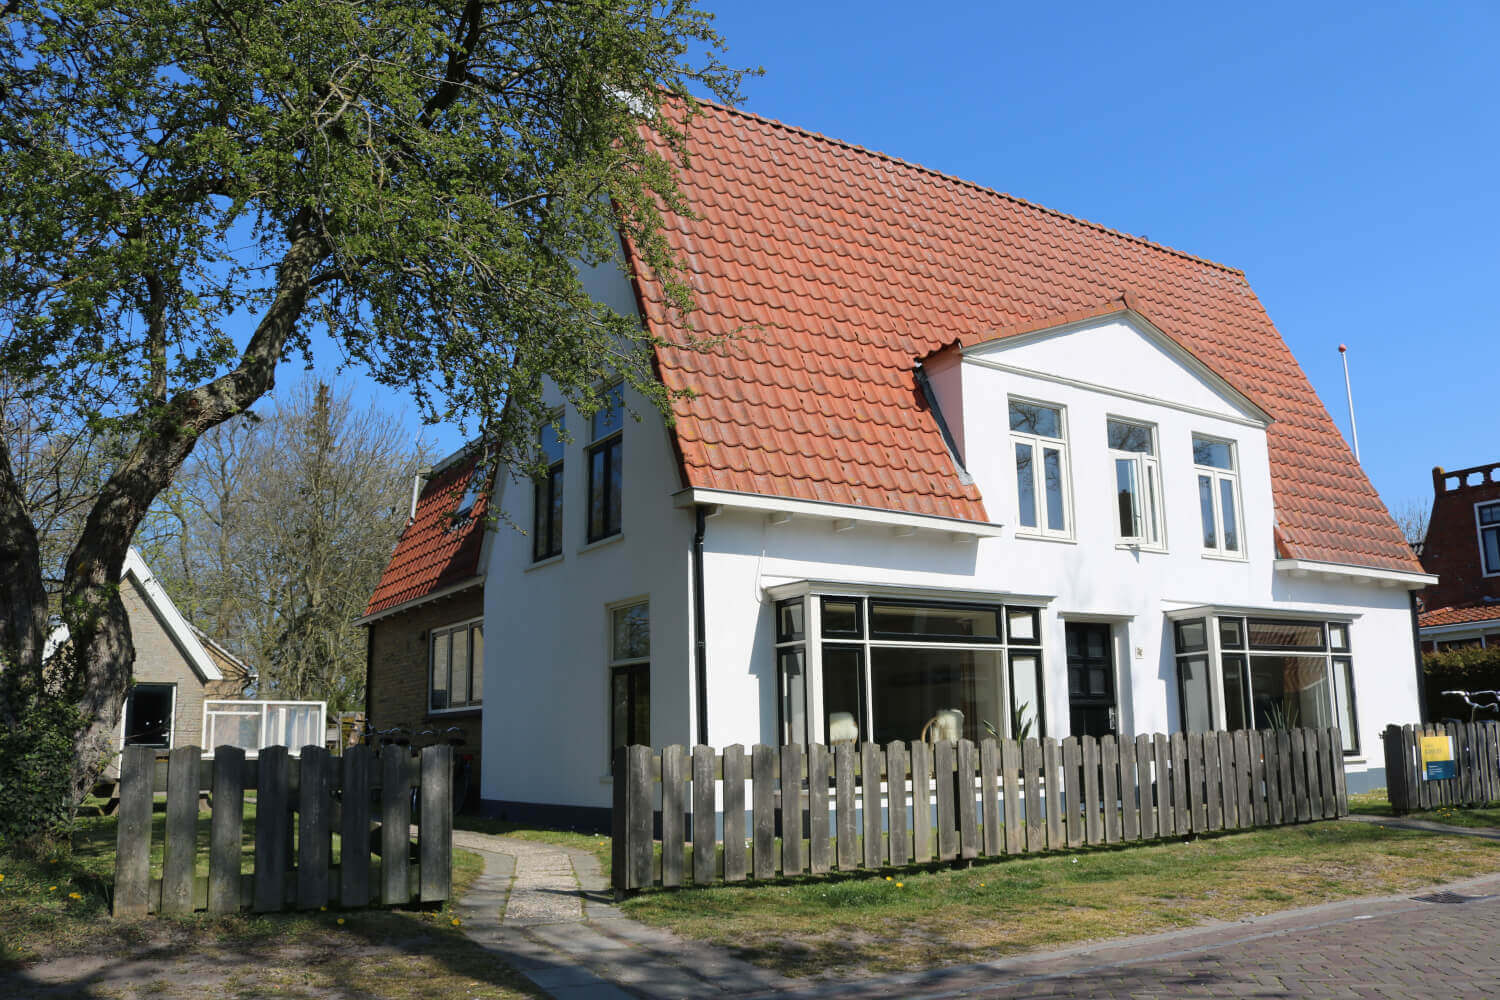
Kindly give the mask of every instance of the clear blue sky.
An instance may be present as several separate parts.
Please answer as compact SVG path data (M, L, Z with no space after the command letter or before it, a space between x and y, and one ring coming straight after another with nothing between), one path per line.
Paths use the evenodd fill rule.
M1348 343L1363 464L1390 507L1431 499L1430 467L1456 468L1500 460L1499 345L1493 314L1500 286L1500 3L1399 4L1126 4L802 3L783 0L703 0L730 45L731 62L765 66L766 75L746 82L746 109L894 155L1242 269L1345 435L1349 427L1337 344ZM442 434L439 446L456 444L458 434Z

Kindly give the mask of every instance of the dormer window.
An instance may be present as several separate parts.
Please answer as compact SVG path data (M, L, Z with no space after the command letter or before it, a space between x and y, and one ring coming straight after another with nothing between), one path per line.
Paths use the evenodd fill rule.
M1064 411L1062 407L1012 398L1009 403L1009 416L1016 467L1018 505L1017 531L1021 533L1065 538L1070 536L1070 494Z
M1476 515L1483 575L1488 576L1500 575L1500 501L1476 504Z

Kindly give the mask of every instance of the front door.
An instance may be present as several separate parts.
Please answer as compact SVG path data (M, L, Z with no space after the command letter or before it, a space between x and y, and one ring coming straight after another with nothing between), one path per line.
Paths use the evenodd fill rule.
M1117 710L1112 653L1111 628L1108 624L1070 622L1065 625L1069 687L1071 736L1090 735L1096 737L1115 734L1117 729Z

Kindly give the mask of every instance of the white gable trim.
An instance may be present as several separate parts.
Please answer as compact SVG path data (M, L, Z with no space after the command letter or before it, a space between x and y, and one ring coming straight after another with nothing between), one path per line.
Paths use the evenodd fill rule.
M1117 311L1018 335L984 342L963 349L964 361L1009 373L1032 377L1089 391L1170 408L1200 416L1226 420L1262 429L1274 422L1274 418L1142 315L1127 307ZM1162 351L1186 367L1242 412L1240 416L1192 407L1179 401L1130 392L1113 387L1070 378L1053 372L1034 370L1006 364L992 356L1033 343L1096 327L1111 320L1125 319Z
M675 507L682 508L704 505L759 511L767 514L773 524L781 524L794 517L825 519L832 521L834 530L843 531L857 523L888 526L900 532L922 530L944 533L955 538L999 537L1004 533L999 523L969 521L961 519L821 501L812 501L730 491L690 488L673 493Z
M160 618L171 636L203 681L217 681L222 679L222 674L187 622L180 613L136 549L132 546L128 551L121 579L129 576L135 579L150 606Z

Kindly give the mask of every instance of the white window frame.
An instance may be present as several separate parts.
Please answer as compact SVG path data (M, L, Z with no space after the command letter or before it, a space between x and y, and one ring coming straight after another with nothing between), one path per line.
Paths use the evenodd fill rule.
M1009 431L1009 464L1014 473L1011 479L1016 490L1017 516L1015 535L1021 537L1073 540L1075 536L1073 502L1068 441L1069 430L1067 408L1064 404L1018 396L1007 396L1006 425L1010 425L1010 404L1016 403L1053 409L1058 412L1060 437L1056 438L1014 430ZM1048 526L1044 465L1044 448L1054 448L1059 454L1059 470L1062 494L1061 501L1064 524L1062 530ZM1037 526L1027 526L1021 521L1019 471L1016 465L1015 447L1018 443L1032 447L1032 493L1036 506Z
M604 730L606 737L606 775L613 766L614 742L613 715L613 686L615 669L644 665L647 671L647 699L650 706L650 678L651 648L653 644L651 602L648 596L638 596L606 604L605 624L606 634L605 706L606 716ZM615 614L635 608L645 606L647 625L647 655L643 657L627 657L619 658L615 657L614 634ZM648 745L650 735L648 725Z
M1244 529L1245 520L1243 494L1240 486L1238 448L1237 442L1210 434L1193 432L1191 438L1225 445L1229 449L1231 468L1225 469L1197 464L1195 456L1193 485L1199 513L1199 535L1202 553L1206 557L1245 561L1247 546ZM1202 545L1201 498L1196 495L1200 477L1210 477L1215 525L1215 546ZM1222 482L1230 483L1235 500L1235 535L1239 544L1238 549L1225 548L1226 535L1222 504Z
M1500 500L1478 502L1474 504L1474 511L1481 572L1483 577L1490 578L1500 576L1500 565L1492 569L1487 565L1485 549L1485 532L1493 532L1500 538L1500 523L1492 524L1484 524L1480 519L1481 511L1491 507L1500 508Z
M589 440L584 449L584 468L582 477L584 481L584 535L586 547L620 536L623 532L624 495L623 484L623 470L624 462L623 439L626 411L623 382L613 382L603 387L601 393L605 404L588 417ZM613 470L615 484L620 494L620 509L619 520L612 530L606 529L596 536L593 532L594 457L597 452L607 448L619 441L618 460ZM609 401L612 393L619 399L620 427L594 436L594 421L598 414L610 408ZM601 484L601 490L608 494L605 484Z
M433 703L433 671L435 663L435 645L439 636L452 634L459 631L471 631L476 625L482 635L483 629L483 615L431 629L427 638L427 680L428 692L427 707L429 715L442 715L477 711L483 708L482 676L479 697L460 706L451 706L451 689L452 670L451 647L448 665L449 697L450 705L443 708L434 708ZM474 666L473 645L471 640L466 639L469 643L469 683L472 690Z
M1106 444L1108 440L1108 422L1117 422L1144 429L1150 434L1151 450L1149 454L1108 448L1110 482L1116 484L1111 508L1119 543L1126 546L1163 552L1167 548L1163 507L1163 488L1159 457L1159 436L1156 424L1117 415L1106 415ZM1137 525L1143 530L1134 535L1124 535L1119 532L1118 494L1116 464L1120 461L1132 462L1136 468L1135 475L1140 497L1151 504L1150 512L1136 512Z

